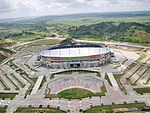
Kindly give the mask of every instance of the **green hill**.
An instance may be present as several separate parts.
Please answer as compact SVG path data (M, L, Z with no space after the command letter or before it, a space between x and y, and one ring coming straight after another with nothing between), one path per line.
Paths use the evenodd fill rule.
M77 26L71 27L70 27L68 32L71 37L74 38L93 38L103 40L108 40L123 41L127 42L142 43L150 43L150 25L146 24L137 23L133 22L124 22L120 23L110 22L102 22L102 23L90 25L88 26L83 25L78 27Z

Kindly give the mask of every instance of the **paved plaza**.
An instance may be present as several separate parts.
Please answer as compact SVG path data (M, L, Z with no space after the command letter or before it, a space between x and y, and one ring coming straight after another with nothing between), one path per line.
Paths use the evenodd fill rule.
M146 47L145 58L140 58L139 52L133 51L128 51L120 49L112 48L115 54L116 60L120 61L118 62L105 65L98 67L77 68L71 69L50 69L42 67L34 66L35 61L38 53L48 47L45 45L40 46L36 46L24 48L24 49L16 54L11 58L4 64L0 66L0 93L18 93L13 99L8 98L0 99L0 106L8 106L6 113L12 113L17 110L18 107L27 107L31 106L34 107L38 107L41 105L46 108L48 105L53 108L59 108L61 110L68 112L69 109L71 113L80 113L80 108L83 111L87 110L91 108L91 106L112 105L113 103L118 104L131 103L135 103L135 101L140 102L144 102L148 106L150 106L150 92L142 95L137 93L133 88L141 88L150 87L150 75L149 77L150 69L150 51ZM75 99L53 98L49 99L44 97L49 89L49 94L56 94L67 89L78 88L85 89L90 91L94 93L100 93L102 85L106 87L106 91L105 96L92 96L91 98ZM126 92L122 91L119 83L118 85L118 81L115 77L117 73L121 75L120 82L123 86ZM75 71L77 72L72 72L68 74L62 74L62 72ZM80 71L91 71L86 73L80 73ZM104 78L107 75L110 81ZM42 83L45 76L46 82ZM10 59L13 62L9 62Z
M79 88L88 90L94 93L96 93L101 92L100 88L103 84L101 80L93 77L96 76L96 72L95 74L89 73L91 74L83 74L79 75L81 74L76 73L78 74L74 73L76 74L64 75L62 77L62 75L55 77L54 81L53 79L48 83L48 87L51 91L50 90L50 94L57 94L62 91L68 89L75 88ZM85 75L86 76L83 76L81 75Z

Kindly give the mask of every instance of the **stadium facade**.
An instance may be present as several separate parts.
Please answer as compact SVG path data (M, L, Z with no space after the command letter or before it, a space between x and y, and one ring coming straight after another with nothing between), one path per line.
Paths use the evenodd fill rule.
M111 59L112 53L109 47L105 45L101 44L86 43L82 42L77 42L70 38L63 41L56 45L50 47L40 52L37 58L36 64L38 64L45 67L55 69L59 69L64 68L62 69L79 68L96 67L98 67L105 64L110 63Z

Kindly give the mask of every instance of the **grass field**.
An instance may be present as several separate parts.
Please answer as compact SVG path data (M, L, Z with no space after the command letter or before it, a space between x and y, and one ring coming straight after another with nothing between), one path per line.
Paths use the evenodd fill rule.
M18 108L16 112L13 113L67 113L65 112L55 108L20 108L22 107Z
M120 81L120 79L123 75L118 74L114 74L114 78L115 78L122 92L123 91L124 93L128 93L127 92L124 86Z
M0 98L4 98L3 99L7 98L11 98L11 99L15 97L17 94L18 93L0 93Z
M139 53L140 57L136 60L139 62L141 62L146 56L147 55L143 52L141 52Z
M3 107L0 107L0 113L6 113L7 106Z
M105 78L108 82L110 86L112 86L111 82L107 74L105 77Z
M74 26L87 25L95 24L103 22L111 22L113 21L117 23L115 24L122 22L134 22L143 23L150 22L150 17L148 16L144 17L132 17L118 18L119 17L115 18L111 18L97 17L85 17L71 18L57 19L48 21L47 24L62 24Z
M33 42L28 44L28 46L32 46L45 45L43 44L47 45L51 45L56 44L60 42L60 40L54 39L51 39L47 40L42 40Z
M146 93L150 93L150 87L146 87L144 88L136 88L132 89L134 90L138 93L141 94Z
M65 90L59 93L58 94L59 97L69 99L79 99L89 97L92 95L93 95L95 94L87 90L76 88L74 88L72 89Z
M147 106L143 103L132 103L134 104L129 104L115 105L108 105L102 106L92 107L92 108L88 110L83 112L84 113L117 113L112 111L114 110L113 109L117 108L121 109L122 108L133 108L137 107L138 108L145 107ZM123 111L121 112L117 112L119 113L125 113ZM131 112L134 113L134 112L135 111Z
M84 89L76 88L68 89L61 92L56 95L52 95L50 94L46 95L46 98L59 98L74 99L79 99L95 96L105 96L106 90L105 86L103 85L101 88L101 92L99 93L94 93Z

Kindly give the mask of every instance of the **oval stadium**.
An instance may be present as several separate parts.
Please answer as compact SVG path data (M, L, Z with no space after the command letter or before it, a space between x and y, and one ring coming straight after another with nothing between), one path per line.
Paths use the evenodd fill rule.
M46 49L41 51L38 56L37 61L41 66L45 66L49 68L57 69L62 68L83 68L92 67L96 67L109 63L111 58L111 54L112 54L109 47L105 46L107 45L89 43L77 42L70 38L69 38L65 40L56 45L50 47Z

